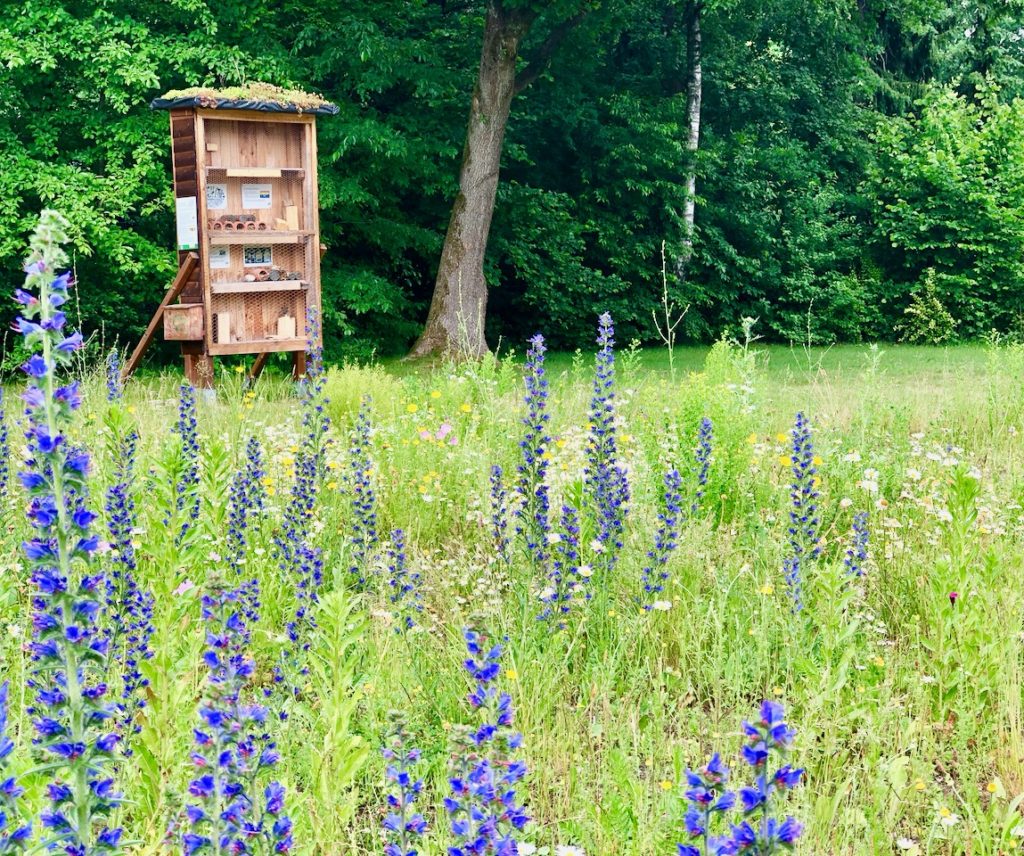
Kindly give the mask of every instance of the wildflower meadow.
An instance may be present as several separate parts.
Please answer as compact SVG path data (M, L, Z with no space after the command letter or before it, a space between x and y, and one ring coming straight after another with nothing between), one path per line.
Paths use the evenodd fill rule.
M1024 847L1024 716L1022 712L1024 347L995 340L967 351L846 349L842 371L822 351L781 354L758 345L755 328L669 363L616 339L612 315L593 317L593 353L549 354L543 332L483 360L416 370L378 364L327 366L312 345L299 382L270 374L252 382L242 361L220 363L214 395L188 386L173 371L121 381L121 354L86 345L70 320L73 292L62 217L46 211L31 242L15 327L27 354L22 378L5 387L0 435L0 854L383 854L387 856L709 856L713 854L1007 854Z

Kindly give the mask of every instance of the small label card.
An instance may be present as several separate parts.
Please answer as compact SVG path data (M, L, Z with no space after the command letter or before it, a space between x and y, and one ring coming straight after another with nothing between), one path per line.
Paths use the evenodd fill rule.
M225 246L215 246L211 248L209 256L209 265L210 269L226 269L231 267L230 247Z
M242 193L242 207L245 209L267 209L271 208L272 202L272 185L269 183L243 183L241 187Z
M195 196L181 197L175 199L176 209L177 241L179 250L192 250L198 248L198 224L197 201Z

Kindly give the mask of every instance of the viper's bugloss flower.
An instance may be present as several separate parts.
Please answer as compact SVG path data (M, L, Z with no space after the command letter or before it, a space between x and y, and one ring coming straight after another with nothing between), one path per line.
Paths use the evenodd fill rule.
M0 856L23 852L30 840L32 829L31 824L19 824L18 799L25 790L18 785L15 777L7 774L8 760L14 749L14 745L7 735L9 685L6 681L0 685Z
M650 610L652 599L664 590L665 585L669 578L668 561L678 544L681 509L681 492L682 480L678 471L673 469L666 473L663 478L664 483L663 506L658 516L659 524L654 541L654 546L647 554L648 563L642 569L642 580L644 592L642 603L644 610Z
M108 353L105 362L105 371L107 395L107 400L112 403L121 401L123 397L123 380L121 374L121 367L120 354L116 348L112 348Z
M307 314L307 371L300 385L303 437L295 462L295 477L280 527L274 537L275 552L281 572L292 581L294 593L294 612L286 627L290 645L275 668L275 683L287 685L292 696L300 694L304 676L309 673L304 657L309 648L309 635L315 624L313 613L323 575L323 561L320 548L313 544L310 535L310 526L323 471L326 467L326 455L330 423L326 411L327 400L323 393L326 380L319 337L319 318L311 309Z
M691 513L695 514L699 509L703 499L708 480L713 450L714 435L713 424L710 418L704 417L701 422L698 431L696 447L694 455L696 480L697 486L691 508Z
M320 333L321 329L319 313L311 306L306 313L306 371L299 383L300 405L302 417L303 440L299 455L310 459L312 468L318 483L323 477L326 466L326 455L330 440L329 434L330 420L326 410L329 400L324 394L326 377Z
M34 533L24 547L33 586L32 672L29 684L37 699L32 709L37 744L46 757L44 768L54 787L49 790L52 807L40 817L49 843L71 854L104 854L119 851L120 830L106 827L104 821L121 801L107 772L119 737L111 730L114 708L105 701L109 640L97 622L103 607L104 577L94 567L98 538L90 529L96 515L87 508L89 454L69 441L68 434L81 401L77 382L63 383L62 369L70 364L72 352L81 345L81 336L65 333L66 316L57 308L66 302L71 274L52 275L68 261L60 246L66 239L66 221L54 211L44 211L32 239L25 290L17 296L25 314L17 326L24 334L24 346L33 353L23 368L30 379L24 395L28 454L21 480L28 496L27 516Z
M509 547L510 540L508 534L508 500L503 471L499 465L492 465L490 472L490 531L495 550L499 558L506 563L510 560Z
M278 754L267 730L267 710L247 699L255 667L246 650L243 596L238 590L226 588L210 592L202 597L202 615L207 633L203 660L209 670L205 692L199 710L199 725L194 731L195 749L191 756L196 775L187 789L194 800L184 808L182 846L185 853L246 853L259 852L288 853L292 846L291 822L284 812L284 788L274 781L267 783L260 798L258 783L278 761Z
M802 825L790 816L780 819L778 801L780 794L797 786L803 779L804 771L794 767L786 760L792 748L796 732L785 722L783 705L766 699L761 706L759 719L755 722L743 721L742 728L746 741L741 752L754 774L754 783L739 790L740 808L746 820L731 829L736 854L751 856L776 853L781 848L788 849L796 842L802 831Z
M863 576L868 558L869 539L868 514L862 511L855 514L852 522L850 544L844 558L844 565L848 576Z
M817 470L815 465L811 426L804 414L799 412L791 434L791 467L789 545L789 552L784 561L784 574L795 612L802 611L802 575L805 564L819 556L817 502L819 494L817 488Z
M677 844L678 856L723 856L734 852L729 835L713 835L711 830L716 816L723 815L731 809L735 802L735 794L725 789L729 772L716 752L705 767L696 771L686 770L687 788L684 795L688 806L683 822L689 842Z
M550 509L549 488L546 480L548 463L548 450L551 440L547 433L549 385L545 370L545 355L547 350L543 336L538 333L529 340L524 376L526 413L522 420L526 432L519 444L522 455L516 488L520 500L516 510L516 535L521 538L528 553L536 568L543 569L548 558L547 537L550 530L549 513Z
M589 505L588 509L596 535L597 557L594 563L600 565L605 576L613 570L621 547L625 520L630 496L630 489L626 471L619 460L616 429L614 330L611 314L605 312L599 316L594 382L589 414L589 439L584 477L584 485Z
M423 788L422 780L415 778L413 771L420 758L420 751L413 747L404 714L398 711L392 711L388 713L389 725L382 754L386 762L386 777L389 788L387 799L387 813L382 824L387 842L384 850L385 856L417 856L417 843L428 828L427 820L415 809L415 803Z
M262 447L257 437L253 436L248 439L246 447L246 459L249 471L249 516L260 515L264 512L266 500L266 488L264 481L266 474Z
M180 385L179 393L178 416L175 430L180 439L180 465L175 488L175 501L176 519L181 525L175 539L175 544L181 546L194 531L200 514L199 469L200 449L198 435L197 408L196 392L190 383ZM170 523L170 519L165 517L165 525Z
M139 733L140 727L136 721L137 712L145 706L145 691L150 681L143 676L141 663L152 657L150 642L154 629L152 622L154 603L153 595L139 586L136 576L137 566L133 540L137 522L134 488L134 480L138 435L133 428L117 436L114 445L114 483L107 489L105 508L111 546L109 571L106 580L106 605L109 618L109 642L112 654L122 665L123 673L121 697L117 719L123 737ZM131 744L125 738L122 747L125 754L131 754Z
M10 451L9 434L6 419L6 408L2 390L0 390L0 499L7 496L10 478Z
M579 512L573 505L565 504L562 509L559 531L548 539L553 545L547 586L539 595L546 607L539 617L542 621L555 616L560 627L565 627L565 619L571 611L573 601L592 597L588 585L590 569L581 565L579 548L580 528Z
M376 498L373 479L373 464L370 454L372 441L371 402L369 396L363 396L355 423L349 435L349 462L348 485L352 515L350 542L351 548L350 571L357 580L359 588L365 586L369 567L378 544Z
M248 542L252 515L259 512L262 501L262 454L258 441L251 437L247 444L246 460L233 475L228 491L227 564L238 577L246 573ZM243 581L235 580L240 589L242 606L246 628L254 627L259 620L260 598L259 580L254 575ZM247 629L245 639L247 645L249 638Z
M389 598L396 611L396 632L409 629L415 626L418 614L422 612L420 585L421 580L420 573L407 569L407 562L404 531L400 529L396 529L391 532L390 542L387 552L387 562Z
M455 727L452 731L453 755L449 782L451 791L444 804L450 820L450 831L457 844L448 849L449 856L506 856L517 853L517 835L530 821L516 794L516 788L527 772L526 765L512 757L521 745L522 737L513 730L513 711L510 695L498 690L496 683L501 673L502 645L490 645L484 635L467 628L464 632L468 656L464 664L475 685L467 698L478 718L473 725Z

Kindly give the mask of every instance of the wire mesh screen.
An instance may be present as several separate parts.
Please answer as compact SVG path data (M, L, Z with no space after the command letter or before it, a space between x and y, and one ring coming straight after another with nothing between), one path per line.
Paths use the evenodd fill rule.
M304 336L304 323L306 304L306 290L302 289L293 291L271 291L258 293L216 294L212 295L213 334L215 343L220 345L249 343L262 345L277 342L290 345Z
M212 235L237 231L296 232L308 229L304 215L303 192L304 170L300 168L288 169L271 168L264 170L268 175L238 175L234 173L253 173L245 168L208 168L206 191L207 227Z

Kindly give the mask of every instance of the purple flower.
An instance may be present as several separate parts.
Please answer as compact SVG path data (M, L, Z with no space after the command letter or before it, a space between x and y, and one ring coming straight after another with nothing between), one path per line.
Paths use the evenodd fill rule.
M88 453L66 441L80 397L76 382L60 387L56 379L57 365L69 363L69 354L83 342L80 333L64 336L65 315L56 310L70 282L70 273L51 279L43 273L61 268L68 260L58 244L64 239L64 220L54 212L46 211L31 242L33 257L27 267L26 289L15 296L25 308L25 317L18 325L27 347L36 351L23 366L27 374L41 383L30 383L24 397L29 458L20 480L27 495L27 517L34 531L23 547L34 587L31 689L36 695L35 719L36 741L49 758L45 771L52 780L48 792L54 807L67 807L42 813L43 826L53 830L66 854L115 852L119 847L120 833L101 824L122 800L105 771L117 737L106 732L104 723L112 714L111 706L104 701L108 646L98 622L103 606L98 593L104 576L90 565L99 539L89 531L96 515L88 508Z

